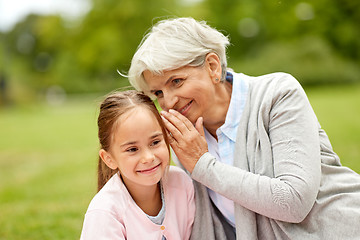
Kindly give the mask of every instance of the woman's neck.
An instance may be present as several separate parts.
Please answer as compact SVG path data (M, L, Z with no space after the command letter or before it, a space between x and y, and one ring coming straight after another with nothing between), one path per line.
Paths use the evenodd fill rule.
M204 126L211 135L216 139L217 139L216 130L222 126L225 122L226 117L228 109L230 104L232 90L232 86L229 82L225 82L220 85L221 87L217 92L215 98L215 106L213 106L210 110L209 109L210 113L208 116L204 117Z
M126 185L126 186L130 194L137 205L148 215L152 216L156 216L159 212L161 210L162 204L160 185L159 183L152 186L131 186L128 184L123 183Z

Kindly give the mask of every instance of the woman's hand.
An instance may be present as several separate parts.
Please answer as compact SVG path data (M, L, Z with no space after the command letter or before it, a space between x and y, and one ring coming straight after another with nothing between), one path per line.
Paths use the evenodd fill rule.
M178 112L174 110L170 109L169 112L162 111L161 114L168 132L169 141L172 148L180 161L187 170L191 173L200 157L205 153L208 152L208 148L204 133L203 126L203 118L199 117L196 122L194 127L192 123L184 116Z

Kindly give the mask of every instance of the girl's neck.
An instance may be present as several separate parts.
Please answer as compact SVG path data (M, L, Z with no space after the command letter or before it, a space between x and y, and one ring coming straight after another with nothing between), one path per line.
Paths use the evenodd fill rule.
M126 186L130 194L137 205L148 215L152 216L156 216L159 212L161 210L162 204L160 185L160 183L156 184L152 186L131 186L131 184L126 184L124 183Z

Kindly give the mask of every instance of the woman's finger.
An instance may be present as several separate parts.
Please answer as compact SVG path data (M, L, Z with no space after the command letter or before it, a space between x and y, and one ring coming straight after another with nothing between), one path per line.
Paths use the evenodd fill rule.
M182 133L167 119L163 116L161 116L165 125L165 126L169 133L168 133L170 136L169 140L174 139L172 140L177 141L180 137L181 135L182 137Z
M164 118L168 120L181 134L185 135L189 130L188 128L183 121L178 118L178 117L173 114L169 112L162 111L161 114ZM172 130L171 132L173 133Z
M195 125L196 130L197 130L202 137L206 137L205 136L203 124L203 118L201 117L199 117L196 122Z
M208 151L207 143L204 136L203 123L202 117L198 118L196 122L196 129L190 122L191 128L195 131L188 131L187 127L183 121L173 114L169 113L162 112L162 116L165 126L173 138L170 139L170 144L175 153L178 157L180 161L187 170L191 173L198 160L204 153Z
M165 130L166 130L166 134L169 144L171 145L176 142L176 141L172 134L166 129ZM167 121L166 119L162 118L165 124L165 121ZM166 126L164 127L166 128Z
M190 120L183 115L178 112L178 111L171 109L168 111L180 120L180 121L184 123L184 124L188 129L190 131L194 130L194 127Z

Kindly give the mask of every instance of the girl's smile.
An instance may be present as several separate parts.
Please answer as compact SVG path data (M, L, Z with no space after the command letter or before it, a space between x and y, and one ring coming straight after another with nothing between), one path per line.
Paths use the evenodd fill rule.
M141 170L137 170L138 173L143 174L151 174L155 172L160 168L161 164L160 162L159 164L153 167L147 169Z
M169 163L169 151L159 122L151 111L144 107L136 107L120 116L114 128L114 133L112 143L109 151L105 154L111 164L113 169L119 169L122 178L124 183L131 193L135 189L144 189L145 186L156 186L162 177Z

